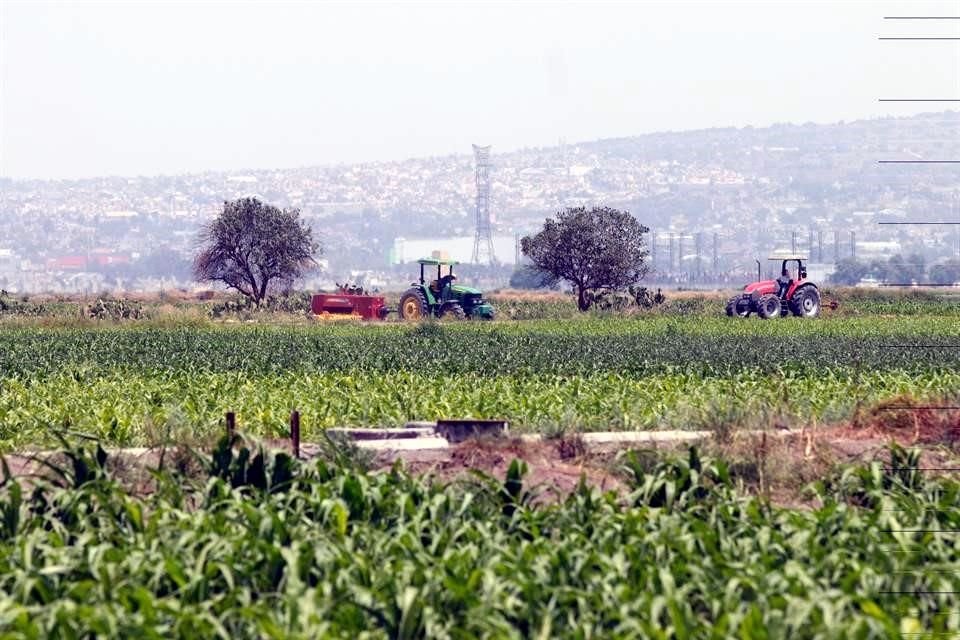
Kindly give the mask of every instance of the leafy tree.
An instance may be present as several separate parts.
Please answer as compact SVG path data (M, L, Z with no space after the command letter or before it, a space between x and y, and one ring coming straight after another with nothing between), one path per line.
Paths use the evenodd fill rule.
M832 283L844 285L855 285L870 272L871 266L854 258L846 258L837 262L834 273L829 277Z
M522 253L529 258L536 269L569 282L576 291L579 310L584 311L590 309L596 291L619 289L639 282L650 269L646 261L648 254L644 238L649 229L637 221L630 213L607 207L595 207L591 209L576 207L558 212L555 220L548 217L541 232L521 239Z
M932 266L930 270L930 280L935 283L950 284L960 282L960 259L955 258L940 264Z
M230 202L224 202L223 212L202 230L200 250L194 261L194 275L197 280L219 281L236 290L259 306L265 298L271 285L280 282L289 284L315 264L314 255L319 252L319 245L313 241L311 229L301 221L299 209L279 209L253 198L243 198Z
M541 289L554 287L557 283L558 279L551 274L543 271L531 265L519 265L512 274L509 281L509 287L516 289Z
M905 260L900 254L890 257L886 263L880 266L881 272L881 279L888 283L907 284L924 281L925 267L925 261L922 255L914 254L909 255Z

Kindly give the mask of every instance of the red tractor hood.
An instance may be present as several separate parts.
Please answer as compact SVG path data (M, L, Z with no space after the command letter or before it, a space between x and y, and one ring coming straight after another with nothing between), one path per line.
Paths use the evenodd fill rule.
M755 293L759 295L765 295L771 293L777 293L779 289L776 280L764 280L745 285L743 292L747 294L751 294Z

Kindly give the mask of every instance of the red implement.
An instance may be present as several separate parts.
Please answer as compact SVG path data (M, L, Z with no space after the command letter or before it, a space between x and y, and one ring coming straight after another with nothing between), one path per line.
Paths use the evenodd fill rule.
M386 315L385 300L383 296L373 296L336 293L320 293L313 295L311 307L314 314L319 315L356 315L365 320L374 320L383 319Z

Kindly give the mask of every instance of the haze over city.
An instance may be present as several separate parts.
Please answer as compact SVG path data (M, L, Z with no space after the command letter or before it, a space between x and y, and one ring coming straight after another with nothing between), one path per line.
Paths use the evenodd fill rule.
M650 228L651 280L678 286L730 284L755 271L754 257L782 248L807 252L818 279L832 278L837 262L852 258L875 262L902 256L939 266L960 256L960 234L943 227L896 228L875 224L883 220L933 220L960 214L956 174L947 166L882 166L879 159L960 159L960 116L951 102L888 101L892 98L960 99L959 40L880 40L884 38L960 36L960 20L885 20L896 15L953 15L956 3L841 2L623 3L6 3L0 4L0 198L0 289L16 292L80 292L198 288L190 269L201 227L221 212L224 201L253 195L275 206L298 208L323 246L321 268L302 284L322 288L347 279L375 286L404 286L410 279L409 261L439 249L462 261L494 265L471 275L490 287L506 284L520 258L518 240L562 207L603 205L625 209ZM472 144L491 145L489 208L492 260L474 259L478 193Z
M953 35L957 24L910 24L882 19L909 6L902 2L423 3L3 3L0 7L0 176L11 178L73 178L112 175L171 175L210 170L266 169L364 162L462 153L477 141L501 151L662 131L809 121L822 123L918 112L917 104L879 103L879 97L954 97L960 94L957 42L880 42L880 35ZM911 14L951 13L955 2L910 2Z

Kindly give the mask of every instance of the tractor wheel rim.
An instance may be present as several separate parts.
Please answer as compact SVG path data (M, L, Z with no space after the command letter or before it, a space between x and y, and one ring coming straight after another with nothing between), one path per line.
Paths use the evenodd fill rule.
M405 317L417 319L420 315L420 311L419 306L415 300L408 300L404 306L404 313Z
M815 304L812 298L806 297L803 302L803 307L806 312L811 312L815 308Z

